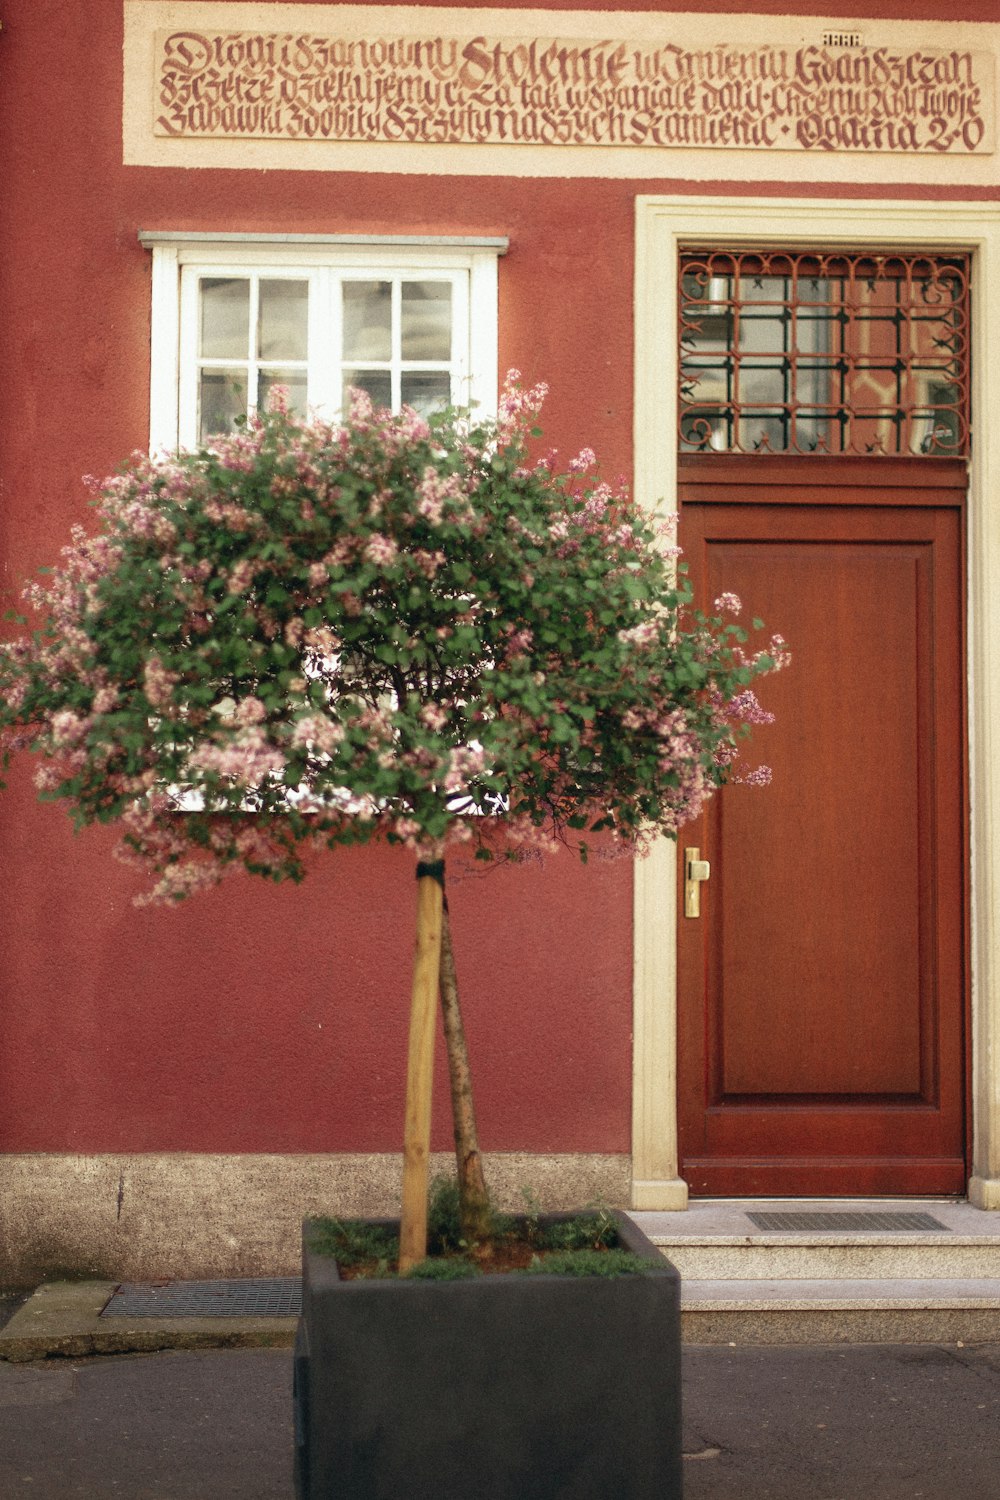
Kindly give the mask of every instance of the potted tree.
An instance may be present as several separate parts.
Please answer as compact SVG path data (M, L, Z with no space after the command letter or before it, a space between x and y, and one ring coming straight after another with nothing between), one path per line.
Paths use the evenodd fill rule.
M343 424L297 420L281 403L200 453L133 460L99 489L97 531L75 530L61 566L26 595L36 620L0 649L0 733L5 757L25 747L40 752L39 793L66 801L76 823L118 821L124 856L153 874L144 901L175 902L239 869L275 880L302 879L308 850L383 838L411 852L418 880L398 1271L418 1271L426 1256L431 1073L436 1006L441 995L455 1109L461 1233L468 1246L485 1242L491 1217L479 1153L444 891L446 853L496 860L559 847L630 851L678 828L733 771L740 735L761 714L750 683L784 659L784 643L751 652L731 594L709 616L694 612L671 538L598 477L589 449L562 470L531 448L544 387L526 390L511 372L496 423L453 412L428 421L408 409L393 417L358 394ZM299 1356L302 1495L467 1495L474 1487L501 1496L678 1493L676 1276L623 1219L615 1232L653 1267L647 1276L512 1279L503 1304L492 1285L346 1281L306 1243L303 1339ZM391 1418L373 1413L392 1343L398 1360ZM580 1369L601 1374L608 1418L597 1421L598 1385L566 1395ZM565 1407L562 1427L539 1402L543 1380ZM649 1443L653 1414L673 1400L665 1437ZM561 1316L552 1324L538 1288L551 1282ZM402 1385L406 1368L430 1391L429 1404ZM355 1337L355 1352L335 1373L327 1342L342 1353ZM499 1372L513 1368L512 1395L500 1400ZM444 1293L459 1312L440 1334ZM623 1468L629 1447L639 1455L634 1479ZM542 1477L558 1459L561 1488ZM471 1432L480 1430L486 1450L472 1454ZM553 1350L568 1356L554 1374Z

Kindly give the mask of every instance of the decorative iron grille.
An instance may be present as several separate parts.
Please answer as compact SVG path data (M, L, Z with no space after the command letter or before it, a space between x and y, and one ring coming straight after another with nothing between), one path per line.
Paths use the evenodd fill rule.
M969 451L969 266L967 257L873 253L824 255L783 251L732 252L716 250L684 251L679 282L679 440L681 453L765 453L961 457Z

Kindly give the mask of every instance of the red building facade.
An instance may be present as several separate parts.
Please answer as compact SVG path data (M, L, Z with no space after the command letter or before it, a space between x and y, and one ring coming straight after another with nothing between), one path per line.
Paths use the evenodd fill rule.
M1000 802L1000 510L999 394L990 354L1000 327L1000 222L994 5L969 0L945 23L921 0L815 7L699 5L698 12L246 3L242 0L87 0L55 20L30 0L8 0L0 40L4 159L0 291L8 398L0 429L0 543L6 606L87 515L83 474L110 472L132 449L196 444L280 381L302 405L334 411L348 383L387 401L495 400L499 374L513 365L550 385L545 438L568 455L587 443L650 504L682 509L685 545L699 589L734 588L797 645L796 666L773 688L778 724L760 736L781 787L726 794L690 837L641 861L577 865L571 856L458 881L452 911L485 1151L500 1196L678 1208L693 1194L962 1194L1000 1208L1000 986L993 821ZM392 1210L400 1133L414 881L407 855L379 848L325 855L296 890L236 880L173 911L135 909L136 875L110 859L113 830L73 836L61 810L36 804L29 765L18 765L0 807L4 859L0 1031L3 1275L26 1278L59 1265L117 1275L271 1270L294 1264L296 1223L306 1211ZM711 859L699 917L685 916L684 848ZM448 1151L447 1091L439 1087L435 1148Z

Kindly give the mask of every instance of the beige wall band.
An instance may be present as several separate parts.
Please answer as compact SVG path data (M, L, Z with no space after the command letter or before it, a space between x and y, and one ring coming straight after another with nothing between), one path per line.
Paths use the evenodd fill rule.
M25 1285L70 1274L109 1280L140 1280L165 1275L183 1278L295 1275L301 1267L301 1220L308 1215L398 1216L402 1162L399 1155L350 1153L323 1155L273 1154L150 1153L146 1154L12 1154L3 1157L4 1186L0 1202L0 1285ZM576 1207L599 1201L611 1206L627 1206L629 1195L629 1158L621 1155L488 1154L484 1165L497 1206L510 1211L524 1210L527 1190L543 1210ZM454 1170L454 1155L432 1155L431 1176Z
M869 20L847 27L837 19L647 12L512 10L436 7L220 4L213 0L125 0L123 150L127 164L468 175L736 178L783 181L937 182L946 158L948 180L977 186L996 182L996 85L1000 24Z

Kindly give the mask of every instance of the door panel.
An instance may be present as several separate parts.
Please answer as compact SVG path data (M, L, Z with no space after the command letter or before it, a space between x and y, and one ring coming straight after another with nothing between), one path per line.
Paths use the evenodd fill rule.
M758 695L777 721L754 731L746 759L774 767L771 787L726 787L681 835L680 849L697 844L712 866L697 920L678 914L679 1116L682 1173L694 1194L944 1193L965 1188L965 1096L964 832L961 511L947 490L932 505L925 489L917 505L865 504L858 491L782 493L782 504L750 502L702 501L693 485L682 496L682 544L700 603L731 589L793 645L792 666L761 681Z

